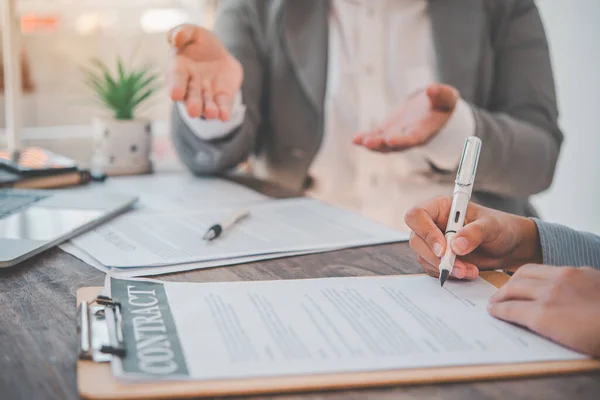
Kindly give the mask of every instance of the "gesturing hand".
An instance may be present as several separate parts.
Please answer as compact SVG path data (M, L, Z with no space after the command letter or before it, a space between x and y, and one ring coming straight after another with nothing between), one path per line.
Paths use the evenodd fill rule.
M171 98L175 101L184 101L189 115L193 117L203 116L208 119L220 119L224 121L229 119L235 96L240 89L243 79L243 70L241 65L227 50L216 36L206 29L192 25L182 25L169 32L168 39L174 50L169 76Z
M410 96L397 108L389 119L381 126L371 131L358 133L353 140L354 144L363 146L371 150L383 152L392 151L400 151L423 145L433 138L446 124L452 115L460 96L458 90L449 85L437 84L432 84L425 89L414 93Z
M491 316L526 327L554 341L570 348L600 358L600 272L591 268L573 268L536 265L527 265L519 269L513 276L490 300L488 308Z

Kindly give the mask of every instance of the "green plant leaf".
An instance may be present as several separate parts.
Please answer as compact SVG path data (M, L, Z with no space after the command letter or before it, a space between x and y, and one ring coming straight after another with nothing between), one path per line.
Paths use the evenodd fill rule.
M89 77L84 79L84 84L85 84L94 91L98 95L104 96L106 93L105 89L102 85L96 78L92 77Z
M139 106L142 103L152 96L159 89L156 87L152 87L141 93L134 101L134 108Z
M113 78L110 71L108 67L98 59L92 59L92 64L96 66L101 72L104 78L105 82L109 87L113 89L117 87L116 81Z
M136 91L139 91L146 88L147 87L151 84L155 82L158 78L158 76L156 75L151 75L144 80L140 82L139 83L136 87Z
M92 59L90 68L82 67L81 70L84 78L83 83L92 90L98 102L111 111L115 118L120 119L132 119L136 108L141 104L149 99L159 88L157 83L159 76L153 68L146 66L135 69L128 70L121 57L118 57L116 64L117 71L114 75L107 66L103 62L96 58Z
M106 76L109 75L110 77L111 73L108 67L100 60L94 57L91 61L92 65L96 67L102 75Z
M83 68L82 67L82 72L84 75L84 83L99 95L105 95L107 89L102 83L102 78L97 76L92 72Z
M119 75L119 80L123 81L125 79L125 75L126 75L124 66L121 57L118 57L117 60L117 68Z

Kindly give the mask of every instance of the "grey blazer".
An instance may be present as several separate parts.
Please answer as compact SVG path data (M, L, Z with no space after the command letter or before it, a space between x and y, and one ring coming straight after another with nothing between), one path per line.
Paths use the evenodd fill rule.
M555 266L570 266L575 267L588 266L600 270L600 237L591 233L579 232L558 224L545 223L535 219L539 233L543 256L543 263Z
M541 20L533 0L428 0L441 81L455 86L474 111L477 135L483 140L483 146L473 200L487 206L522 215L534 215L527 198L546 189L551 185L563 136L557 124L558 114L549 51ZM308 169L321 143L323 132L323 114L326 83L329 0L221 0L215 31L230 51L243 65L245 76L242 89L247 110L244 124L225 138L213 141L201 141L190 131L174 107L173 116L173 140L181 159L195 174L218 174L228 171L252 155L263 172L262 177L294 189L301 189L306 181ZM451 182L455 171L441 171L432 164L430 179Z

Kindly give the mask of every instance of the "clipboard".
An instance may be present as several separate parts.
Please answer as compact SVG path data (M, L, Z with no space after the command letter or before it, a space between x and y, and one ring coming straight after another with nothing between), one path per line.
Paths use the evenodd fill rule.
M166 382L142 382L138 383L122 382L113 376L110 366L106 361L113 355L118 356L122 349L117 327L120 322L119 305L114 303L108 298L99 296L102 287L85 287L77 290L77 304L86 306L85 311L80 306L78 330L80 341L80 358L77 362L77 381L79 394L85 399L154 399L254 395L259 394L365 388L372 387L424 384L531 377L543 375L562 374L600 370L600 360L591 359L585 360L468 366L395 370L353 373L294 376L237 380ZM106 345L101 352L92 350L89 329L93 327L88 310L95 312L104 309L103 317L112 328L104 331ZM508 280L509 276L500 272L482 272L481 277L499 288Z

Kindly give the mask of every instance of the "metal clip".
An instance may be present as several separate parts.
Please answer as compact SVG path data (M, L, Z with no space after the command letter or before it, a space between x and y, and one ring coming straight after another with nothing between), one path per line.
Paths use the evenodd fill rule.
M123 358L126 354L122 329L122 323L121 304L105 296L99 296L92 302L82 301L78 309L78 319L77 329L79 341L79 358L82 359L92 360L96 362L107 362L111 361L113 356Z

